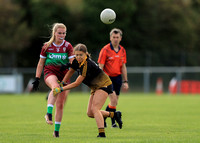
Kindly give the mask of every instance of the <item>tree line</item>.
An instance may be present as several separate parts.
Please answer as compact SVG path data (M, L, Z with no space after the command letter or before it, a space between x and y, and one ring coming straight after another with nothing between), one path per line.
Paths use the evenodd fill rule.
M198 0L141 0L126 0L122 1L100 0L85 0L79 1L80 7L73 7L73 12L70 8L70 4L63 0L4 0L0 2L0 30L1 28L0 39L1 43L0 50L0 67L35 67L38 61L41 48L44 42L48 40L50 36L51 25L56 22L62 22L68 27L66 39L68 41L73 45L81 42L87 45L89 51L94 59L97 60L99 51L105 44L109 43L109 33L112 28L116 27L122 29L123 33L123 38L121 44L126 48L128 61L127 66L200 66L200 59L198 55L200 43L200 18L200 1ZM100 21L99 16L101 12L105 8L111 8L116 12L117 16L116 20L113 24L109 25L104 24Z

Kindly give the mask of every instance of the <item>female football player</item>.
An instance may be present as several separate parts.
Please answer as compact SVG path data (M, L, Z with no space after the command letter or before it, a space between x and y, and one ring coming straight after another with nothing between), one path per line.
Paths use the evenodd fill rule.
M91 88L91 93L88 105L87 114L90 118L95 118L97 126L99 131L99 135L96 137L107 137L105 136L104 125L104 117L110 117L115 119L119 125L120 128L122 128L121 113L120 111L112 112L105 111L101 110L101 109L105 102L108 96L109 93L110 95L113 91L112 90L112 83L110 79L107 74L104 73L94 61L92 61L87 51L86 45L82 44L78 44L74 49L75 58L70 66L71 67L70 69L65 76L62 82L65 83L72 76L75 71L77 71L79 75L75 81L76 82L74 82L63 87L56 87L53 89L53 93L55 97L61 95L57 95L57 94L66 90L69 90L78 86L83 82L85 84L90 88Z
M63 84L59 84L57 81L63 79L65 75L68 71L68 69L62 70L60 70L62 65L63 65L69 62L72 62L74 56L73 55L73 48L71 44L65 40L66 33L67 29L65 25L61 23L55 23L53 26L52 30L52 34L50 40L44 44L41 51L39 60L36 71L36 77L34 82L33 83L33 90L37 90L39 85L39 81L44 67L44 78L45 82L50 89L54 89L56 87L61 87L59 86ZM54 134L53 132L54 137L59 137L59 131L63 115L63 110L66 99L69 92L69 90L65 90L67 91L60 93L60 96L53 96L52 90L49 94L48 99L47 109L47 113L45 116L46 122L51 125L53 124L52 117L52 113L55 101L56 101L55 120L55 127Z

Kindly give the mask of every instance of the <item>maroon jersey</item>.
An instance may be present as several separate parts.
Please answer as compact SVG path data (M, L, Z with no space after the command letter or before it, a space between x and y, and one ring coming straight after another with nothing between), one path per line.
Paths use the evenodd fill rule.
M43 46L40 54L40 58L46 58L44 69L44 71L45 79L49 74L53 74L55 75L60 79L58 80L62 80L62 79L68 70L61 71L60 68L62 64L65 64L69 62L69 58L70 59L74 57L73 53L73 49L72 45L68 42L64 40L63 39L63 43L61 45L57 45L53 43L46 49L46 45Z

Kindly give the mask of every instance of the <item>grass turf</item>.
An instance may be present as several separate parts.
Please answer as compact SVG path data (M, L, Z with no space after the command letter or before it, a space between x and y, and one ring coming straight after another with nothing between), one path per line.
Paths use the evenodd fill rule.
M67 105L65 105L64 115L60 131L60 138L52 138L54 126L47 125L45 122L44 116L46 112L46 106L45 93L37 93L26 95L27 94L17 95L10 95L0 94L0 143L48 143L67 142L71 143L75 142L80 143L98 143L102 142L109 143L191 143L200 142L200 95L178 95L174 96L167 94L160 96L156 96L155 94L127 93L123 93L120 95L119 104L117 108L122 111L122 117L124 124L122 129L114 129L110 127L111 125L110 119L107 119L108 126L105 130L108 137L104 139L96 137L98 132L95 120L87 117L86 113L89 96L89 93L79 93L73 92L69 94ZM106 104L110 101L107 99ZM105 109L104 105L103 109Z

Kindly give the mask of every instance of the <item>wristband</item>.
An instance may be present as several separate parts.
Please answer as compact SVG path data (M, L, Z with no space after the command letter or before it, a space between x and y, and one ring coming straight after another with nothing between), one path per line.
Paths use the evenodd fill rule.
M128 83L128 80L124 80L126 81L123 81L123 83Z
M34 78L39 81L41 79L38 77Z
M60 87L62 93L63 90L63 89L64 88Z
M63 81L60 82L64 85L63 86L67 85L68 84Z

